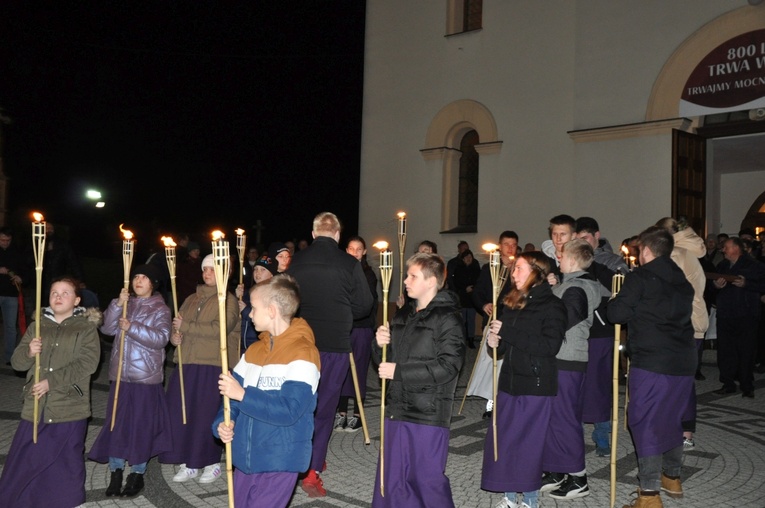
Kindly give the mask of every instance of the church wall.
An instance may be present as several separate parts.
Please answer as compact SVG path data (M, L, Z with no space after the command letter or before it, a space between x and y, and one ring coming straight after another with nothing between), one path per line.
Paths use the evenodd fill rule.
M711 20L747 4L740 0L646 1L627 4L605 0L484 2L483 30L444 38L447 2L368 1L361 167L360 234L373 238L384 237L395 246L395 213L404 209L409 217L408 254L422 238L436 241L446 259L455 255L457 242L465 238L474 250L506 228L517 230L523 243L532 242L538 247L545 238L548 218L560 213L596 216L607 237L616 243L671 213L671 128L634 136L591 142L574 142L569 131L643 123L654 84L667 60L680 45ZM439 234L442 223L443 162L423 159L427 130L440 110L453 102L466 99L477 101L492 113L502 145L499 153L480 155L478 232L474 234Z

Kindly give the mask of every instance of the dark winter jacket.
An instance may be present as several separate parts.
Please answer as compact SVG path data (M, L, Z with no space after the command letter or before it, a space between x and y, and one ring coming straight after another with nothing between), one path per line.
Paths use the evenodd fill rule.
M502 323L497 354L504 359L498 382L498 389L515 396L525 395L548 396L557 396L557 387L558 371L555 357L562 345L567 327L567 314L565 306L561 300L554 295L547 281L531 288L525 308L519 309L505 308L499 318ZM492 348L487 348L487 354L492 355Z
M730 261L726 259L719 263L717 271L722 274L742 276L746 279L744 287L738 287L729 282L722 288L718 290L716 301L718 318L759 317L761 307L759 298L761 293L765 293L765 265L746 254L742 254L732 267Z
M287 272L297 280L300 290L301 302L298 314L308 322L314 333L317 347L320 352L351 352L350 335L354 319L358 319L368 315L372 307L373 300L361 265L354 257L339 249L336 241L332 238L324 236L317 236L308 248L297 252Z
M608 305L608 319L615 323L626 323L629 327L627 353L633 367L664 375L688 376L695 374L697 361L693 329L691 319L694 290L679 267L667 255L657 258L627 274L620 292Z
M387 361L396 364L394 375L388 386L386 416L393 419L414 423L448 428L451 420L453 399L460 370L465 358L464 325L460 314L457 296L451 291L440 291L424 309L417 311L415 302L399 310L390 322L391 342L387 349ZM381 357L381 349L374 342L373 353L378 363Z
M368 315L359 319L355 319L353 323L353 328L370 328L374 329L376 325L376 320L378 305L378 299L377 286L378 280L373 270L369 265L364 257L360 263L361 263L364 275L367 281L371 295L372 295L373 303Z
M122 368L121 381L142 384L161 384L163 380L163 373L165 357L165 347L169 340L171 329L171 319L170 310L158 292L147 298L139 298L132 295L128 301L126 318L131 324L124 337L125 347L122 357ZM102 334L115 336L110 359L109 380L117 380L121 330L119 326L119 320L122 316L122 307L118 303L119 299L113 299L104 313L104 323L101 328Z

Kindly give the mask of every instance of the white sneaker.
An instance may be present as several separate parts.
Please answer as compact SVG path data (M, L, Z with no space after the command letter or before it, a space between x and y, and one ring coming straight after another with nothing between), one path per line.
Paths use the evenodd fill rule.
M182 483L197 477L199 473L197 469L193 468L187 468L185 463L180 465L180 469L177 474L173 477L173 481L176 482Z
M199 480L200 483L210 483L214 482L217 478L221 476L222 472L221 468L220 463L211 465L205 467L203 472Z
M507 497L503 497L501 501L494 508L530 508L529 505L524 502L520 502L520 503L509 500Z

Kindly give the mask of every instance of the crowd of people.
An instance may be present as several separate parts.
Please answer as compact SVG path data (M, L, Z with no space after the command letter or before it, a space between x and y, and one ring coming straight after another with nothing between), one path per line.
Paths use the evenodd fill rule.
M390 322L378 323L378 278L368 261L365 239L354 235L340 249L340 221L328 211L314 217L311 242L274 243L261 255L257 247L249 247L241 267L233 259L224 298L220 298L214 256L201 257L199 245L183 238L177 273L177 313L173 316L166 261L160 251L132 269L129 287L123 288L102 312L83 301L82 286L75 276L54 273L77 266L70 251L50 256L63 268L50 265L40 323L31 324L17 343L18 290L31 276L6 227L0 230L0 309L3 315L6 359L15 370L27 372L21 419L0 478L0 498L18 500L18 506L77 506L85 501L83 453L90 409L90 378L99 364L101 334L114 337L109 363L110 388L104 424L86 458L109 465L110 476L105 496L131 498L141 493L150 459L177 466L173 482L213 483L226 472L220 461L224 444L232 443L235 506L287 506L297 484L311 497L327 496L323 478L331 433L360 431L370 362L386 389L382 443L371 506L454 506L446 466L455 392L468 347L478 349L465 394L487 399L481 489L504 494L498 507L537 508L541 494L563 501L590 495L585 462L585 430L590 424L596 457L611 455L612 379L616 324L624 325L629 406L626 418L637 456L639 488L628 508L662 507L661 496L682 497L682 453L696 445L695 379L704 379L699 363L706 338L716 340L721 387L715 394L754 398L754 371L763 369L765 266L753 231L702 239L680 218L664 218L623 243L626 253L615 252L594 218L557 215L550 220L548 241L520 249L518 235L510 229L499 234L499 281L487 264L481 267L467 242L459 241L457 256L446 262L433 241L422 241L406 263L404 289ZM221 329L226 341L228 372L222 372ZM165 381L166 352L172 353L173 371ZM496 351L498 375L494 394L493 356ZM230 400L230 414L225 413L221 395ZM613 286L614 275L623 275L623 285Z

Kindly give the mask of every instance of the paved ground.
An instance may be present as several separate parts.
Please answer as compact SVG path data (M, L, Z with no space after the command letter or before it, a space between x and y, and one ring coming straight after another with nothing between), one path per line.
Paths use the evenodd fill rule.
M715 351L705 351L703 368L708 381L697 382L699 419L695 450L686 453L683 480L685 499L678 501L663 497L665 507L764 508L765 502L765 375L756 375L756 399L744 399L739 394L721 397L710 392L718 388ZM369 386L366 416L370 423L371 445L365 447L363 433L334 433L330 445L327 470L323 475L328 497L310 500L298 487L290 505L296 507L368 507L371 501L379 440L379 387ZM193 481L181 484L171 482L177 468L151 461L147 473L144 495L132 500L114 500L104 495L109 475L107 465L87 462L87 501L83 507L222 507L227 507L226 484L224 478L206 486ZM454 409L447 474L451 481L456 507L493 507L502 496L479 489L483 444L487 423L480 418L485 406L482 400L469 398L461 415ZM4 464L9 446L17 425L20 411L19 393L23 382L9 367L0 368L0 464ZM546 497L542 498L542 507L607 507L609 503L609 460L595 456L593 445L588 445L586 457L592 495L575 501L559 501ZM636 459L628 434L619 430L617 507L627 503L636 487ZM90 424L86 446L88 451L103 423L108 389L107 370L103 365L93 385L93 418ZM469 350L469 357L458 387L458 396L462 397L476 350ZM369 375L369 384L375 384L375 376Z

